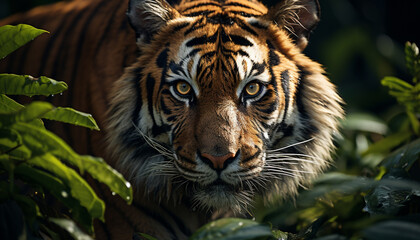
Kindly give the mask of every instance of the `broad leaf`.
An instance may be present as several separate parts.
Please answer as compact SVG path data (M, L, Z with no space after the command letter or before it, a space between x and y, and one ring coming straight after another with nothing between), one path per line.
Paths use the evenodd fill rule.
M360 113L361 114L349 114L346 118L342 124L343 125L343 129L348 130L364 131L369 132L381 134L385 134L388 130L388 128L384 121L372 115L368 114L364 114Z
M219 240L232 240L237 239L246 240L255 239L273 236L269 227L265 225L263 225L251 220L235 218L225 218L218 220L214 221L205 225L195 232L190 238L190 240L212 240L210 239Z
M79 227L72 221L67 219L49 218L49 220L67 231L75 240L92 240L92 238L79 229Z
M139 235L145 239L146 240L158 240L158 239L154 237L147 234L142 233L138 233L138 235Z
M51 132L45 129L38 128L30 124L24 123L16 123L10 127L18 132L19 132L22 138L23 143L34 153L41 155L47 152L52 154L67 162L76 166L82 171L85 169L81 161L80 156L76 153L60 138Z
M68 192L70 192L67 187L63 182L63 181L47 172L30 166L26 164L21 164L15 167L15 175L29 182L37 184L47 190L55 197L67 207L71 210L71 214L73 219L74 219L83 226L90 231L93 231L92 219L87 210L87 209L81 206L79 201L71 196Z
M388 77L384 77L381 81L381 84L390 88L390 89L397 90L401 92L404 92L412 90L413 86L405 81L395 77L387 76Z
M38 36L43 33L47 33L47 31L35 28L29 25L24 24L20 24L16 26L7 25L0 27L0 59L5 57L12 52L24 45Z
M2 74L0 74L0 94L17 95L24 95L28 96L39 95L49 96L49 95L61 93L67 89L67 83L60 81L56 81L47 77L42 76L38 78L34 78L28 75Z
M420 59L419 50L416 44L414 43L407 42L405 48L406 62L407 70L408 68L410 74L414 77L414 82L420 78Z
M130 203L132 202L132 189L130 183L124 179L124 178L121 174L111 167L100 158L89 156L82 156L83 164L85 169L92 177L101 182L106 184L110 189L114 193L118 194L125 200Z
M420 235L420 224L413 223L400 221L396 220L391 220L389 221L381 222L370 227L366 229L363 233L364 237L363 239L372 240L418 240Z
M45 114L42 118L50 120L53 120L72 124L85 127L96 130L99 130L99 128L91 114L84 113L73 109L71 108L66 108L58 107L53 110Z
M0 129L0 154L5 154L16 157L22 159L27 159L31 156L31 152L27 147L22 144L22 140L19 134L14 130L6 128L7 129Z
M405 131L401 132L399 132L388 136L380 140L369 146L369 148L362 154L365 155L373 153L386 153L390 151L395 147L396 147L411 137L411 132Z
M43 123L38 119L42 116L53 109L54 108L51 104L47 102L42 102L36 101L31 103L27 106L21 109L16 112L7 114L0 114L0 127L9 126L17 122L31 122L36 125L36 127L44 128L43 127Z
M386 158L383 160L382 165L386 167L388 171L392 168L397 169L403 169L407 172L415 162L419 159L420 153L420 139L418 139L402 147L395 151Z
M104 216L105 206L104 202L100 199L86 181L74 170L68 167L62 163L57 158L52 155L47 153L41 156L35 157L27 161L27 163L44 169L52 173L60 179L64 183L69 187L71 196L78 200L82 206L86 208L92 217L93 218L98 218L104 221Z
M363 209L368 212L372 215L397 215L400 211L402 209L409 205L410 202L415 201L420 197L420 184L413 182L401 180L393 178L383 179L376 183L378 183L365 197L366 207Z
M3 114L15 112L23 108L25 107L12 99L3 94L0 94L0 113Z

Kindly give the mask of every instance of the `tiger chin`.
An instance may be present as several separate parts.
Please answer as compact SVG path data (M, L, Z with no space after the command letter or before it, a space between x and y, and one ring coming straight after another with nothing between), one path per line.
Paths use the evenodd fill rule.
M112 92L110 109L108 113L108 146L119 170L131 181L141 194L150 199L162 202L170 200L190 202L195 209L243 212L251 206L254 198L260 196L269 201L278 196L284 197L296 195L298 187L307 184L328 166L333 148L333 137L338 127L338 119L343 117L342 102L333 85L327 78L321 65L311 60L302 53L308 42L309 35L319 21L319 1L303 0L285 0L268 9L258 1L234 0L218 1L196 0L185 0L173 5L163 0L131 0L127 13L129 21L136 33L137 44L140 54L136 61L115 84Z

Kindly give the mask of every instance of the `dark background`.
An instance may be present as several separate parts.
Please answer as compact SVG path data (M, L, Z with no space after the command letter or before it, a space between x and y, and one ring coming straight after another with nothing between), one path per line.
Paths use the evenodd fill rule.
M405 79L409 79L405 68L403 48L406 40L420 44L420 1L413 0L320 0L321 8L321 22L311 37L309 46L305 51L307 55L324 65L330 78L338 87L340 94L346 102L346 112L369 112L385 119L390 105L396 104L395 100L388 96L385 88L380 85L380 80L385 76L392 75ZM38 5L51 3L55 0L0 0L0 18L30 9ZM265 0L265 4L275 4L276 1Z

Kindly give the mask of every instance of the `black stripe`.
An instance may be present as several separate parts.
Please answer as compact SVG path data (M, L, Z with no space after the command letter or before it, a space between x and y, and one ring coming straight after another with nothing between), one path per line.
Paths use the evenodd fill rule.
M87 9L85 8L78 13L68 25L64 26L60 26L60 29L55 33L57 38L61 33L63 36L61 42L56 41L52 41L50 45L44 50L44 54L43 58L49 54L52 48L55 44L59 44L58 46L62 46L66 44L67 36L71 36L74 30L74 26L78 25L80 20L85 13ZM66 65L70 65L67 56L69 50L64 50L60 48L57 56L53 56L57 59L63 59L60 61L54 61L52 69L51 77L58 77L59 73L64 71ZM68 85L69 85L69 89L67 93L67 103L72 104L73 95L74 95L73 91L75 90L74 84L75 80L73 76L65 79ZM68 142L73 142L72 128L64 128L65 135L67 136ZM40 68L40 72L44 70L47 60L43 60L43 64ZM74 67L76 68L79 59L75 58L74 61ZM67 29L64 33L62 33L61 29ZM62 18L66 19L66 17ZM68 22L64 21L62 22Z
M163 124L160 126L154 125L152 128L152 134L153 136L157 136L163 133L169 132L171 130L171 126L167 124Z
M299 117L302 127L300 130L302 131L302 135L306 137L306 139L308 139L312 137L319 132L319 129L312 123L311 118L304 105L303 100L306 97L304 93L304 88L305 76L308 74L302 70L300 79L301 79L298 84L296 96L296 102L299 114Z
M108 19L109 19L98 43L95 48L94 53L95 53L94 56L97 56L100 50L101 52L102 50L102 48L101 47L105 41L105 39L110 37L108 34L109 30L110 32L111 27L115 25L115 18L117 13L119 13L119 9L115 9L112 14ZM125 22L126 22L126 20L122 21Z
M204 6L216 6L220 7L222 6L218 3L210 2L206 2L208 3L200 3L189 7L181 11L183 12L180 13L187 12L189 10L196 8L198 8Z
M187 75L182 67L178 64L177 64L173 61L172 60L169 64L169 68L174 74L183 75L187 76Z
M236 6L245 8L259 12L260 14L264 14L261 11L254 8L250 6L244 5L237 2L231 2L223 5L226 6Z
M41 59L41 63L40 67L38 71L38 76L45 74L46 74L44 69L48 61L52 56L51 55L51 50L55 45L59 43L56 39L56 38L60 36L60 34L64 28L63 25L64 24L69 22L68 15L72 12L67 12L66 16L63 16L60 23L59 23L57 28L55 28L53 33L49 39L43 52ZM69 26L73 27L80 19L80 17L84 12L84 8L82 12L81 10L73 20ZM56 77L55 73L50 76L54 78ZM67 29L66 34L70 31ZM54 61L52 62L56 63L59 61ZM51 69L54 71L55 68ZM69 35L65 35L63 36L67 36Z
M172 110L166 106L165 101L164 102L165 98L163 96L160 100L160 104L164 114L166 115L170 115L172 114ZM171 95L170 91L168 89L164 89L162 92L162 95Z
M204 18L200 18L195 22L193 23L191 27L187 30L186 31L184 34L184 36L186 36L190 33L204 27L205 25L206 27L206 24L202 24L204 20ZM203 25L200 25L201 24Z
M180 24L177 26L175 26L171 32L177 32L188 26L190 24L189 22L185 22L185 23Z
M215 43L217 39L217 31L215 34L209 37L206 35L199 37L194 38L188 41L186 44L187 47L192 47L197 45L201 45L209 43Z
M168 54L169 49L167 48L165 48L158 56L156 60L156 65L157 63L158 67L162 68L166 68L167 64Z
M284 113L283 117L282 122L285 121L285 120L288 110L290 98L290 92L289 85L290 77L287 69L281 73L281 83L283 90L283 91L285 98L285 106Z
M252 72L253 70L257 70L257 72L253 75L256 76L254 75L259 75L263 73L265 71L266 65L267 64L261 63L262 64L258 63L254 63L253 61L253 65L251 71Z
M292 125L288 125L284 123L281 123L278 127L276 131L278 133L283 133L283 138L286 137L288 137L292 135L293 134L294 126ZM280 138L279 140L281 140ZM273 146L275 146L274 144Z
M272 96L275 95L274 91L270 90L271 91L267 91L260 101L260 102L265 103L261 106L258 106L258 110L262 112L267 114L271 114L273 112L278 108L279 104L279 100L275 97ZM268 104L264 101L267 99L269 100L269 104ZM272 99L275 99L273 102Z
M139 68L134 69L134 78L131 80L133 85L131 86L135 89L136 95L136 105L134 111L133 109L132 118L135 125L139 124L140 120L140 113L142 105L143 105L142 94L140 86L140 81L142 78L142 74L143 68L139 67Z
M280 60L279 56L275 53L275 49L276 49L272 43L270 42L272 41L267 40L266 43L269 49L269 65L274 66L280 64Z
M240 11L228 11L235 14L240 15L244 17L257 17L262 15L260 14L253 14L247 13Z
M261 29L267 29L267 26L263 25L261 22L257 21L251 21L253 22L249 23L251 26Z
M258 37L258 33L257 33L252 29L240 20L238 19L237 18L235 22L239 25L237 26L241 27L244 30L252 34L253 35Z
M255 154L249 157L242 160L241 163L244 164L254 159L260 155L261 153L261 149L256 146L254 146L258 149L257 152Z
M153 112L153 102L154 96L153 98L154 91L154 87L156 82L154 78L152 77L150 73L149 73L146 80L146 85L148 104L148 108L149 114L155 127L156 123Z
M189 17L194 17L202 15L205 16L203 15L208 15L212 13L213 13L215 12L211 10L208 10L204 11L200 11L188 14L183 15Z
M94 9L93 10L88 16L85 22L81 23L80 22L78 23L83 25L83 27L80 33L77 44L76 45L76 51L75 58L74 58L76 61L73 67L69 80L70 81L72 81L70 85L69 81L69 86L70 91L68 93L68 102L72 103L73 101L73 97L79 95L75 93L79 89L76 87L70 87L73 86L78 86L76 82L81 80L77 78L79 70L80 66L79 66L81 62L80 60L83 53L83 46L85 46L85 39L90 26L91 26L92 22L92 20L102 8L103 7L107 5L105 3L101 3L90 7ZM68 136L70 136L69 141L72 142L71 135ZM88 87L87 91L90 91L89 90L89 84ZM88 136L91 133L87 132ZM74 28L71 25L70 28ZM91 93L87 92L87 95Z
M238 54L242 56L249 57L248 53L240 49L240 50L237 51L237 55Z
M223 31L222 30L221 37L221 41L224 43L228 42L232 42L237 45L244 46L253 46L253 45L250 41L243 37L238 35L228 35Z

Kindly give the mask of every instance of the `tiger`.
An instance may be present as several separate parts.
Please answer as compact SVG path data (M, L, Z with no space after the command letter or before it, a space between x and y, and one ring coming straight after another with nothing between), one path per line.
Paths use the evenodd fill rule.
M306 186L330 165L334 148L334 136L338 134L340 119L344 117L343 102L321 65L303 54L310 35L320 20L320 6L318 0L283 0L269 8L256 0L183 0L172 2L161 0L74 0L36 8L25 13L14 15L1 21L0 25L26 23L49 31L50 35L43 35L0 63L0 71L36 75L44 75L68 82L69 90L62 95L48 98L53 104L72 107L92 113L102 131L98 132L50 123L48 127L71 144L76 151L102 157L130 181L135 191L135 200L130 206L96 182L95 189L107 203L105 222L95 221L95 239L139 239L138 233L144 233L159 239L186 239L202 225L218 218L236 216L247 216L256 198L261 197L268 203L295 196L301 186Z

